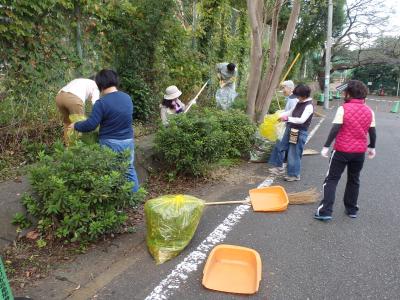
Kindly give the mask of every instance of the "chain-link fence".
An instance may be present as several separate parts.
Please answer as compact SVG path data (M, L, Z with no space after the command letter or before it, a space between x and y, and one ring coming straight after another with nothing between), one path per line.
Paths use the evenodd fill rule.
M215 95L218 84L216 69L216 64L222 62L231 62L237 65L239 73L237 80L237 86L240 97L244 98L247 81L248 69L249 62L248 58L249 42L249 36L246 11L232 6L225 1L221 1L213 13L215 14L214 18L213 29L209 36L209 41L206 45L208 49L199 49L204 45L199 40L205 33L203 32L205 24L203 10L207 8L203 6L202 1L194 0L175 0L176 6L176 15L182 25L192 36L192 48L206 54L204 56L204 61L207 65L208 71L203 81L210 80L208 87L202 96L203 101L215 103Z
M0 257L0 300L12 300L14 299L12 294L10 286L6 275L4 266L2 262L2 260Z

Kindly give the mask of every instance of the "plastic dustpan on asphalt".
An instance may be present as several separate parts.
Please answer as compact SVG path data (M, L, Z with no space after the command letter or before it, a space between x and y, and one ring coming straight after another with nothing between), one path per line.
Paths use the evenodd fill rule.
M269 212L278 211L282 211L286 210L289 204L289 199L284 188L278 185L266 187L261 188L253 189L249 191L250 196L246 200L230 201L206 202L205 205L212 205L235 204L242 204L251 203L254 211L262 211Z
M253 189L249 191L250 196L250 200L254 211L277 212L286 210L288 206L289 202L287 194L284 188L280 186L270 186L261 188Z
M288 196L284 188L280 186L270 186L268 187L258 188L250 190L249 193L250 197L246 200L232 201L206 202L205 205L212 205L235 204L240 204L251 203L254 211L275 212L283 211L287 209L289 202Z
M254 249L231 245L226 245L222 244L215 247L211 252L204 267L202 285L207 288L218 291L243 294L253 294L257 292L259 288L259 284L261 280L262 266L260 255Z

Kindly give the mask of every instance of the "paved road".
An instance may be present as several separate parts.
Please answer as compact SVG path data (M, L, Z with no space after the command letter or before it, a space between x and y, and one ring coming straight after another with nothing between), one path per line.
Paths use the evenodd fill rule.
M205 290L201 284L202 273L204 262L200 264L196 270L183 277L167 298L174 299L400 299L400 236L399 232L400 216L399 181L400 157L400 120L399 115L377 112L378 143L376 159L367 161L362 175L359 202L360 210L358 219L350 219L345 215L341 199L344 189L345 177L338 186L333 220L327 224L312 219L316 205L292 206L285 212L277 214L254 213L249 210L227 235L224 243L246 246L256 249L260 253L263 264L263 274L259 292L252 296L238 296ZM185 251L175 259L157 267L146 252L138 253L139 257L137 263L115 278L96 294L95 299L145 299L178 264L203 241L205 237L233 211L234 207L221 206L207 209L194 239ZM290 191L298 191L313 186L320 187L329 162L318 155L303 157L302 182L286 183L279 179L275 179L274 184L282 184ZM328 133L333 112L331 111L307 147L319 150ZM240 199L245 197L250 186L239 185L227 195L226 199ZM260 176L266 170L260 169Z
M15 181L1 182L0 185L0 249L2 249L11 243L18 236L16 231L17 227L11 224L12 219L16 213L25 213L25 209L20 201L21 196L23 193L28 191L29 186L25 177L21 177L21 181Z

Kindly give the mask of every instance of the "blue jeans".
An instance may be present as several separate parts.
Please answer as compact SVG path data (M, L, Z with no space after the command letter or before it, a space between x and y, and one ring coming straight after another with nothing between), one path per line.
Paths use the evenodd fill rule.
M281 142L280 141L280 146L281 152L288 151L287 166L287 176L300 176L301 170L301 160L304 148L308 135L307 130L299 130L298 142L295 144L289 143L290 129L291 128L287 127Z
M282 150L282 145L281 147L282 142L281 140L277 140L271 153L268 163L274 166L275 167L282 167L283 165L284 160L285 156L285 151Z
M101 146L106 146L111 149L115 152L119 153L123 152L128 149L129 149L131 154L129 164L128 171L126 175L127 179L132 182L134 183L134 185L132 189L133 192L137 192L139 188L139 183L136 171L133 164L134 160L134 140L132 139L121 140L113 139L100 139L99 143L100 143Z

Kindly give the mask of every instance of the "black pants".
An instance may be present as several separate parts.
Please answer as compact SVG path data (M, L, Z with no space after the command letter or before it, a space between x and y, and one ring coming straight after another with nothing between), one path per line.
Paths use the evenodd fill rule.
M320 215L330 216L332 214L333 206L335 199L335 194L337 185L345 168L347 167L347 182L343 199L345 208L348 214L356 214L358 210L357 203L359 193L360 181L359 179L361 170L362 170L365 158L365 153L348 153L336 151L333 151L330 160L328 173L323 185L323 198L317 212Z

